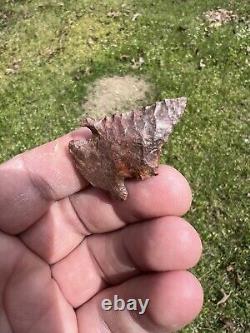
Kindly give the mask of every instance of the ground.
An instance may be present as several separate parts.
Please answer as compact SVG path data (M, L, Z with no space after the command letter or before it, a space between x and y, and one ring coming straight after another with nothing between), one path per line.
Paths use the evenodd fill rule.
M145 81L150 88L145 98L145 103L170 97L186 96L188 100L187 111L163 151L162 162L173 165L183 173L191 183L194 198L192 208L187 218L201 234L204 247L202 260L194 271L205 288L204 310L196 321L182 332L249 332L250 299L249 294L249 250L250 230L247 180L249 176L249 101L249 73L250 33L249 22L250 6L248 0L231 1L213 0L155 0L130 0L87 1L48 1L42 0L20 1L2 0L0 6L0 161L4 161L18 153L54 138L76 127L90 100L87 95L91 86L103 79L128 75ZM207 18L206 13L220 9L231 11L233 19L214 25ZM97 96L92 89L93 105L97 105ZM223 297L223 292L230 297Z
M141 78L137 78L134 76L127 75L125 76L120 76L106 77L96 81L93 85L89 87L86 96L86 102L82 106L83 110L83 114L92 117L100 117L107 114L111 114L117 112L124 112L132 110L144 105L146 102L146 95L150 96L151 86Z

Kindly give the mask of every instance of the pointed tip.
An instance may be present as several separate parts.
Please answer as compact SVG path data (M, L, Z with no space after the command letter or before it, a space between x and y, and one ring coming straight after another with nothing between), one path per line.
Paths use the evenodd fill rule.
M187 98L185 97L181 97L176 99L177 105L176 110L177 108L177 113L179 117L179 119L184 112L186 108L187 104Z
M177 97L179 98L164 99L163 101L167 106L170 105L175 105L184 110L187 104L187 98L185 97Z
M179 103L180 107L183 109L183 113L187 105L187 101L188 101L186 97L181 97L176 99Z
M183 104L185 107L187 103L187 98L185 97L180 97L176 99L181 103L179 104Z
M170 99L164 99L164 104L166 108L167 113L170 120L171 120L173 125L174 125L178 122L185 110L187 103L187 98L185 97L178 97L180 98Z

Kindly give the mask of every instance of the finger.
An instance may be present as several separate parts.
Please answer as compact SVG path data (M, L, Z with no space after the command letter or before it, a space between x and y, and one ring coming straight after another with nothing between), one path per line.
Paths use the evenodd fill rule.
M122 332L126 333L135 332L152 332L162 333L175 332L189 323L197 316L201 309L203 301L203 294L201 286L197 279L191 273L183 271L175 271L175 272L152 274L135 278L128 281L120 285L105 290L96 296L77 310L77 314L79 326L79 333L83 333L87 331L90 333L99 332ZM113 308L109 311L104 311L101 305L104 299L114 300L115 295L126 302L132 299L136 300L140 299L144 301L148 299L149 303L143 315L138 313L143 311L137 302L138 310L127 311L126 307L123 311L115 311Z
M56 283L51 277L50 267L39 258L32 253L15 237L10 236L0 232L0 264L1 270L0 283L1 295L4 295L3 300L3 309L11 325L11 332L18 332L22 333L33 332L59 333L78 332L75 313L72 308L66 301ZM0 331L4 333L9 331L4 331L2 326Z
M128 188L129 196L126 201L121 201L113 200L103 192L93 188L89 188L84 191L75 194L71 196L71 202L78 215L82 222L89 231L93 233L97 233L111 231L122 227L126 224L146 219L168 215L182 216L189 210L192 198L191 190L187 181L180 172L169 166L159 166L159 175L142 181L127 181L126 185Z
M181 270L193 267L198 261L200 257L202 248L200 239L197 233L193 227L183 219L176 217L165 217L133 225L115 232L87 237L84 242L68 256L66 258L52 266L52 274L58 283L66 298L74 307L78 307L92 297L105 286L120 283L143 272L152 271Z
M122 227L129 223L166 215L181 215L189 208L191 201L191 190L186 180L178 171L171 167L162 165L159 169L159 176L143 181L133 181L127 182L129 189L129 199L124 202L113 200L103 192L93 188L89 188L70 197L56 202L52 204L47 212L37 223L33 225L21 235L23 240L27 246L49 263L53 264L67 256L73 249L77 247L86 235L92 232L101 232L112 231Z
M79 176L75 169L74 165L68 151L68 142L73 138L83 138L89 136L89 130L84 128L73 132L66 135L53 141L19 155L12 159L0 165L0 209L1 213L0 220L0 230L13 234L18 233L24 230L41 217L47 210L53 200L58 200L79 190L87 185Z
M103 279L109 284L117 284L141 272L154 271L182 270L191 268L196 265L200 258L202 250L202 246L200 238L196 230L190 224L180 217L170 216L155 219L138 224L132 225L117 232L92 236L87 239L89 251L96 260L103 274Z
M69 198L67 198L54 202L40 220L22 233L19 236L28 248L38 255L48 263L53 264L64 258L80 244L88 233L84 226L80 221L71 204Z

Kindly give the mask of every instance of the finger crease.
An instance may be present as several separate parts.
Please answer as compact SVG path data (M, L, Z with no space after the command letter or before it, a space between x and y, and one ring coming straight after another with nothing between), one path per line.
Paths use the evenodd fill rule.
M58 196L55 191L51 186L45 179L38 175L34 175L30 170L26 164L24 157L21 154L20 158L27 173L29 179L33 187L38 191L40 195L44 200L48 201L57 200L55 199L59 197Z
M137 270L137 274L139 274L141 270L138 268L138 264L137 264L129 251L128 246L127 248L125 240L123 237L123 247L126 254L128 258L128 259L136 270Z
M111 333L114 331L112 331L110 326L104 318L102 318L102 322L105 330L105 333Z
M72 199L70 195L68 198L72 208L78 220L81 222L85 229L87 233L87 235L91 235L92 233L90 229L88 228L86 224L80 216L77 211L77 210L74 205L72 201ZM86 236L85 234L84 236Z
M93 263L99 271L100 272L100 276L104 283L109 285L113 284L109 281L107 274L104 271L101 265L97 259L94 253L91 249L88 243L88 238L85 239L85 240L88 251Z

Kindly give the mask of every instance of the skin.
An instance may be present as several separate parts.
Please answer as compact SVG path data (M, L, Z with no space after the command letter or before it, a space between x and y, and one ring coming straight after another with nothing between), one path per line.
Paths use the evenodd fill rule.
M202 247L199 236L193 227L181 217L187 212L191 204L191 190L185 178L174 168L167 166L160 166L158 176L142 181L126 181L129 194L128 199L124 202L114 200L101 191L90 187L78 174L68 150L68 142L72 139L89 138L90 132L84 128L22 154L0 165L0 296L0 331L7 333L111 333L147 333L175 332L192 321L200 312L203 301L203 293L199 281L186 270L194 266L200 258ZM135 298L150 299L149 305L144 315L140 316L135 312L102 311L100 304L103 298L112 298L115 294L124 299Z

